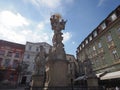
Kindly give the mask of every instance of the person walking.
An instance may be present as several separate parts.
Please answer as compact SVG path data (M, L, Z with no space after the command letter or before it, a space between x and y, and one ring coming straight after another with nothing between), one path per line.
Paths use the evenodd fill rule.
M116 86L115 90L119 90L120 89Z

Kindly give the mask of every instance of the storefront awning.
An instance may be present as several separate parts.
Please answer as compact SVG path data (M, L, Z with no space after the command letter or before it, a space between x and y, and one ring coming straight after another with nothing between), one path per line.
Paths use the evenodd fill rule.
M117 72L106 73L104 76L100 77L100 81L101 80L111 79L120 78L120 71L115 71Z

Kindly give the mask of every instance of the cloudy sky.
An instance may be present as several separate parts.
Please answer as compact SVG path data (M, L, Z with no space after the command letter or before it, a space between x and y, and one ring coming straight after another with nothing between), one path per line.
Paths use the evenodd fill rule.
M52 41L53 32L51 29L50 23L49 19L52 14L56 13L60 13L65 20L68 20L67 24L66 22L66 27L64 31L62 32L64 33L63 35L64 39L63 42L65 46L66 53L75 55L76 49L79 45L89 33L97 27L116 7L120 4L120 0L0 0L0 39L14 42L22 44L24 44L27 42L25 41L34 42L46 42L52 45Z

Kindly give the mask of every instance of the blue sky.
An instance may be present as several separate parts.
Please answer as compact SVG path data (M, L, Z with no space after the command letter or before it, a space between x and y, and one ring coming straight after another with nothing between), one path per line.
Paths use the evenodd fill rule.
M65 49L66 53L75 55L76 53L76 49L79 45L89 33L93 31L112 11L120 4L120 0L0 0L0 39L14 42L24 44L27 42L25 41L34 42L46 42L52 45L52 41L53 32L51 29L50 23L49 19L52 14L57 13L61 14L63 18L68 20L67 24L66 22L66 27L64 31L62 32L64 33L63 35L64 39L63 42L65 46Z

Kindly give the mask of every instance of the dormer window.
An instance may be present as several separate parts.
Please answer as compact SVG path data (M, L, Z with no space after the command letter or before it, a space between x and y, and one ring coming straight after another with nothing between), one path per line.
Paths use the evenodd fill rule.
M83 49L84 47L84 42L82 45Z
M79 49L81 50L81 45Z
M117 17L115 13L114 12L111 16L111 20L113 21L117 19Z
M94 31L93 36L96 37L97 35L97 31Z
M89 38L90 42L92 40L92 36L90 36Z
M88 40L86 40L85 43L88 44Z
M106 26L105 22L101 24L101 27L103 31L106 27Z

